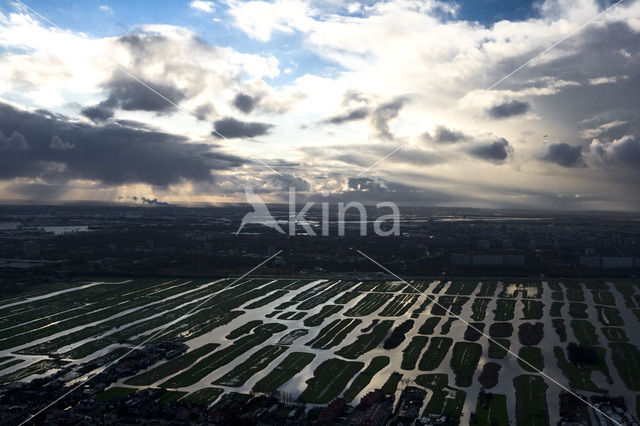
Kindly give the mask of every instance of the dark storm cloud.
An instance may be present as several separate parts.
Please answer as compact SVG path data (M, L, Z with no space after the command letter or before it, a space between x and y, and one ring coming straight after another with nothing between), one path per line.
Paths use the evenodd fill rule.
M612 158L620 162L632 165L640 165L640 141L632 137L626 137L619 140L610 146L609 153Z
M468 136L461 132L450 129L444 126L437 126L433 140L438 143L455 143L468 140L469 138Z
M59 137L56 135L54 135L49 146L52 150L58 150L63 151L67 150L72 149L76 146L75 145L65 142Z
M161 113L165 113L176 109L175 105L186 97L183 91L169 84L143 81L146 86L128 76L113 77L105 86L109 92L109 98L105 101L108 106L115 105L124 110L133 111L137 110Z
M496 119L501 119L524 114L530 110L530 103L514 100L512 101L506 102L499 104L493 106L486 111L489 116Z
M204 104L196 108L193 113L196 119L200 121L204 121L211 117L215 115L215 110L212 105L208 104Z
M132 53L136 53L136 58L141 58L148 57L151 53L150 49L154 44L166 42L168 40L165 36L158 34L152 34L146 33L144 34L128 34L119 38L118 37L118 42L128 47Z
M595 141L592 144L592 149L603 161L611 161L629 166L633 166L633 170L636 171L636 167L640 164L640 141L633 136L628 135L611 142L603 142Z
M141 83L126 75L111 78L104 86L109 94L108 98L96 105L81 109L81 114L95 122L102 122L112 118L116 108L128 111L146 111L164 114L176 110L176 104L186 98L186 94L181 90L169 84L145 81Z
M11 135L7 138L0 129L0 150L18 151L25 150L29 149L29 145L26 140L23 134L14 130Z
M471 146L468 150L469 155L481 159L497 163L500 163L507 159L511 148L508 141L502 137L492 142L486 142Z
M102 122L107 120L113 117L114 115L113 109L103 103L97 105L89 107L84 108L81 110L81 114L86 117L95 122Z
M398 98L394 100L380 105L373 111L371 118L371 124L375 131L377 136L382 139L390 140L394 139L394 137L390 130L389 123L391 120L397 117L400 111L406 102L406 98Z
M537 157L541 160L554 163L566 167L586 167L582 155L582 146L573 146L566 143L554 142L555 143L543 144Z
M212 171L230 169L246 163L243 159L214 152L212 146L200 143L189 143L184 137L153 130L134 128L114 123L102 126L74 122L55 116L18 110L9 105L0 103L0 131L11 134L20 133L28 143L27 147L19 150L4 150L0 158L0 179L9 179L21 177L38 177L48 182L63 182L73 179L95 180L109 185L144 183L157 186L166 186L186 180L207 182L212 180Z
M238 93L235 97L233 101L233 106L239 110L247 114L253 111L260 101L260 97L253 97L249 95L242 93Z
M170 204L166 202L159 201L157 198L151 199L143 197L141 197L141 202L145 204L151 205L164 206L169 206Z
M259 122L246 122L240 121L231 117L227 117L214 122L214 136L220 137L220 135L230 139L237 138L251 138L268 134L269 130L275 126L271 124Z
M322 123L335 124L342 124L346 122L361 120L367 117L369 113L369 108L364 107L349 111L342 114L335 115L324 120L322 120Z
M346 106L353 102L358 103L370 104L370 97L356 90L350 89L344 93L343 97L342 106Z

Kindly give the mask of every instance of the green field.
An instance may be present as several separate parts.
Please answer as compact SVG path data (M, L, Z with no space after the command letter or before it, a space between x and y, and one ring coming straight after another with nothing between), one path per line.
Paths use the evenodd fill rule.
M477 287L478 283L477 281L453 281L450 285L445 292L445 294L452 295L471 295Z
M215 381L211 384L234 387L238 387L242 385L251 377L255 374L261 371L288 349L286 346L274 345L268 345L262 347L252 354L249 358Z
M283 297L289 293L285 290L279 290L275 291L267 296L254 302L247 305L245 309L256 309L271 303Z
M525 371L532 372L536 372L544 370L544 359L540 348L531 346L525 346L521 347L518 353L519 358L518 361L520 365Z
M343 398L348 402L352 401L370 382L377 373L389 364L390 361L389 357L383 356L379 356L372 359L369 364L353 381L349 387L344 393Z
M506 399L506 395L485 393L484 395L478 398L475 414L479 425L484 426L505 426L509 425Z
M235 341L229 346L214 352L208 356L194 364L193 366L177 375L162 383L162 387L177 388L189 386L197 382L215 370L227 364L253 348L263 343L272 336L270 332L261 332L245 336Z
M567 340L567 332L564 320L559 318L553 318L552 321L552 325L554 329L554 330L559 337L561 342L566 342Z
M588 321L584 320L572 320L570 324L575 336L579 343L586 345L598 345L599 341L596 329L592 323Z
M148 386L160 380L177 373L183 369L188 367L194 363L200 358L208 354L220 346L219 344L209 343L186 353L172 360L162 364L150 370L126 380L125 384L136 386Z
M325 361L317 367L312 378L307 381L307 387L302 393L299 398L303 402L319 404L326 404L339 395L344 389L353 376L359 372L364 366L364 362L348 361L333 358Z
M454 418L460 418L466 397L466 392L448 386L448 378L446 374L424 374L418 376L414 382L419 385L431 390L433 393L424 410L424 414L440 414L452 416Z
M445 280L441 280L443 281L438 281L434 288L432 289L432 293L435 294L439 294L445 287L449 282Z
M249 333L255 328L263 324L263 320L254 320L244 324L237 328L231 331L225 338L229 340L233 340L244 335Z
M315 354L299 352L294 352L287 355L283 361L255 384L252 390L259 392L267 392L276 391L279 387L283 385L292 378L311 362L315 358Z
M380 316L385 317L396 316L400 316L405 315L412 306L412 305L416 303L419 297L418 295L404 294L399 294L392 299L385 307L380 313Z
M456 376L455 381L456 386L467 387L472 384L473 376L476 371L478 362L482 354L482 346L476 343L462 342L456 342L453 348L453 352L451 360L451 366Z
M608 327L603 327L601 330L607 340L617 342L626 342L629 340L624 329L620 328Z
M274 279L137 279L118 284L102 284L21 304L19 295L2 302L17 301L17 305L0 308L0 383L25 381L64 369L59 376L76 377L74 370L99 354L113 361L136 345L169 341L186 343L189 349L180 355L153 355L153 364L115 383L127 386L110 388L98 397L108 400L151 385L168 389L157 397L157 403L176 401L208 406L216 402L235 400L240 408L249 398L238 394L227 399L233 390L297 398L302 402L322 405L340 396L352 402L380 385L389 395L416 386L427 390L423 404L425 414L447 414L459 418L465 402L478 424L507 424L506 404L513 402L507 388L515 393L516 413L513 424L546 424L559 413L547 414L545 377L533 373L538 369L550 373L561 369L559 381L577 392L618 395L609 388L619 376L629 391L624 402L633 409L633 401L627 399L640 391L640 356L634 314L640 319L640 284L630 280L611 285L603 280L572 279L565 283L557 280L544 286L538 281L499 282L443 278L439 281L366 281ZM533 365L507 358L507 351L456 318L458 314ZM586 360L573 352L571 364L567 344L579 343ZM485 393L476 400L477 380L484 389L499 389L500 395ZM549 358L543 342L563 342ZM503 381L510 380L513 366L523 373L505 388ZM547 314L552 317L550 324L541 320ZM630 314L634 322L624 325Z
M339 281L322 292L314 296L309 298L298 305L296 309L303 310L307 310L312 309L318 306L326 304L328 301L334 298L342 293L347 291L351 289L356 283L350 282L345 282Z
M397 372L393 372L381 388L385 393L393 395L396 392L398 385L402 379L403 375L402 374Z
M135 393L138 389L134 388L118 387L111 387L97 395L96 399L99 401L108 401L115 398L123 398L131 394Z
M391 293L368 293L352 308L346 311L344 315L348 317L357 317L371 315L394 297Z
M454 322L458 320L458 318L454 317L448 317L446 321L443 324L439 333L445 335L449 333L452 326Z
M471 319L475 321L483 321L486 316L486 310L491 300L487 298L476 298L472 305L472 312Z
M508 322L502 322L498 323L493 323L489 328L489 336L496 338L503 338L510 337L513 333L513 325Z
M384 320L375 325L370 333L360 335L355 342L350 345L344 347L335 353L336 354L349 359L355 359L359 357L363 354L377 347L385 338L394 322L389 320Z
M277 319L290 320L294 321L299 320L306 316L307 313L305 312L287 311L278 316Z
M574 318L581 319L587 319L589 316L587 312L588 306L587 304L583 303L578 303L573 302L569 303L569 315Z
M421 357L418 367L420 371L432 371L438 367L446 355L453 342L453 339L446 337L434 337L430 339L429 345Z
M600 305L604 305L615 306L616 304L615 298L613 294L607 290L593 290L592 292L594 303Z
M518 336L519 340L522 345L538 345L544 336L544 325L540 322L535 323L524 323L520 324L518 331Z
M422 336L415 336L406 347L403 351L403 356L401 364L401 368L404 370L411 370L415 369L418 360L423 350L426 346L428 341L428 337Z
M589 391L594 392L605 392L600 389L591 381L589 370L580 369L569 362L565 357L564 350L560 347L554 347L554 352L558 365L567 379L569 380L569 385L572 389Z
M28 377L32 375L43 374L48 371L54 369L58 369L69 363L68 361L54 360L42 360L33 363L25 367L4 375L0 377L0 384L18 381Z
M477 294L477 297L492 297L494 296L497 289L498 282L494 281L485 281L480 284L480 289Z
M565 304L561 302L553 302L551 306L550 312L550 316L553 317L561 317L562 315L561 311L563 307Z
M321 330L317 336L306 344L314 348L323 349L327 349L340 344L349 333L362 323L362 320L358 319L336 319Z
M435 332L435 328L438 324L440 322L441 318L442 317L431 317L427 318L421 327L419 328L418 333L424 335L430 335L434 333Z
M583 302L585 299L584 295L584 291L580 288L575 288L571 287L573 288L567 288L566 293L566 297L568 301L573 302Z
M224 390L220 388L206 387L208 388L203 388L196 391L187 395L180 399L181 402L189 403L197 405L201 405L208 406L217 400L224 392Z
M488 353L488 357L492 359L503 359L508 354L507 350L510 349L510 340L503 338L494 338L489 341Z
M613 307L605 306L596 306L598 317L598 319L602 325L607 326L621 327L625 325L619 310Z
M523 300L524 307L523 308L523 315L522 319L526 320L535 319L541 319L543 315L543 303L539 301L535 300Z
M324 305L321 309L319 313L308 317L303 321L304 325L308 327L315 327L319 326L323 323L325 319L337 313L342 310L342 306L338 305Z
M612 353L613 362L620 376L629 390L636 391L640 391L640 352L637 347L631 344L627 343L613 342L615 343L609 343Z
M514 319L515 313L515 307L518 300L508 299L498 299L497 302L496 309L494 312L495 315L494 320L497 321L509 321Z
M489 389L495 387L499 382L499 372L502 368L501 365L494 362L488 362L483 365L482 370L478 377L478 381L485 389Z
M529 426L540 426L549 425L549 415L546 400L546 390L548 386L541 377L530 375L521 375L513 379L516 397L516 421L518 425Z
M21 359L14 359L12 360L5 360L1 363L0 364L0 371L2 371L11 367L18 364L22 363L24 361ZM8 357L9 359L11 358L9 357Z
M431 312L432 315L438 315L442 316L450 313L454 315L461 315L464 306L471 298L464 296L458 296L446 295L438 297L438 302L433 305Z

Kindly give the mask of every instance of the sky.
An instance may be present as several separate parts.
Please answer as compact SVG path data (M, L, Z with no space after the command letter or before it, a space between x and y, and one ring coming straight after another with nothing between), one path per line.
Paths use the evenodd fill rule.
M269 202L286 201L291 187L296 189L298 201L326 199L372 203L391 201L401 205L574 210L640 210L640 153L640 0L507 1L491 0L401 0L346 2L331 0L114 1L0 0L0 200L15 202L109 201L130 203L145 199L179 204L243 202L247 186Z

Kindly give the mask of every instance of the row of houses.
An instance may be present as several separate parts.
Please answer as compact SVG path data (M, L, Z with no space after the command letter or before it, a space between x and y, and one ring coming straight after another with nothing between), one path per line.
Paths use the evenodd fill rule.
M484 254L451 254L451 265L472 267L471 266L485 267L492 266L515 267L521 267L525 266L526 257L522 255ZM579 257L579 264L580 268L593 269L620 270L640 270L640 257L624 256L589 256L583 255Z
M635 269L640 269L640 257L622 256L581 256L579 261L580 267L594 269L624 269L628 270Z
M525 265L525 256L521 255L486 254L453 254L451 257L451 264L461 266L512 266L516 267Z

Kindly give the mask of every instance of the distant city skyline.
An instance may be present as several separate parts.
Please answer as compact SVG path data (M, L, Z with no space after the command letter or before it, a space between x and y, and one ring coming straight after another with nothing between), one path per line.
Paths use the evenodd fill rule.
M114 201L154 200L169 203L244 202L244 190L249 185L268 202L285 202L291 186L302 198L319 199L321 191L329 191L335 199L369 202L390 201L405 205L578 210L639 210L637 184L640 179L640 1L470 1L402 0L351 2L288 0L260 1L182 1L178 2L108 1L69 2L39 1L0 1L0 199L13 202Z

